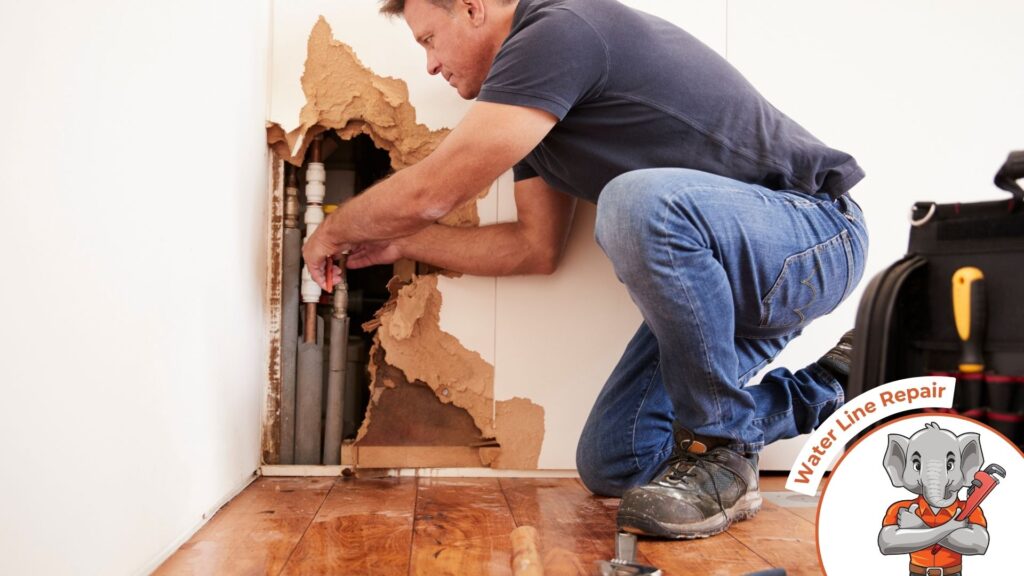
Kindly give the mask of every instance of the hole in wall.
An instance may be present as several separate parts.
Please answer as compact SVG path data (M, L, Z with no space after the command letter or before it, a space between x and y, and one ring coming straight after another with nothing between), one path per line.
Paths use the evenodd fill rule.
M368 367L372 336L359 327L373 318L374 314L389 298L387 283L395 274L394 266L389 264L346 271L349 297L347 312L350 319L346 377L344 389L342 440L354 439L366 413L369 397ZM341 204L368 189L393 172L388 152L376 147L369 136L361 134L351 139L342 139L331 129L322 134L321 153L326 175L326 194L323 202L325 213L329 213ZM332 312L332 294L323 293L316 311L324 324L329 324ZM330 339L330 334L324 331L324 357L323 398L327 397ZM306 163L299 172L301 177L300 214L306 210L305 183ZM322 431L326 430L326 404L324 404L323 421Z
M408 283L392 283L395 298L381 307L373 305L374 295L365 290L349 308L349 334L362 336L360 321L369 310L379 309L367 326L374 331L374 346L389 356L369 363L377 385L368 387L366 339L352 342L363 349L346 372L355 375L358 401L346 400L349 417L342 433L330 435L332 442L351 435L361 418L366 435L362 440L341 445L341 461L364 468L490 466L500 468L535 469L544 433L543 408L521 398L493 401L494 367L440 328L441 295L437 286L438 274L451 275L405 259L391 266L351 274L352 290L365 289L356 275L365 273L371 290L385 286L392 273ZM418 124L404 81L379 75L364 67L350 47L334 39L329 24L321 17L311 32L302 84L307 101L300 114L300 125L287 133L278 123L267 124L267 140L277 158L293 166L304 165L295 178L303 181L308 164L303 161L316 134L323 134L325 148L314 147L324 165L322 184L327 204L338 202L332 180L349 181L354 196L391 171L411 166L432 152L448 132ZM323 390L320 363L324 329L305 331L295 310L296 240L300 231L294 220L306 185L292 180L294 192L278 199L281 181L292 173L273 169L275 201L271 205L271 284L269 295L271 334L268 370L269 382L263 436L264 463L314 464L312 422L320 424L323 464L334 459L334 446L326 446L325 408L316 397ZM437 221L441 225L462 227L480 225L474 198ZM424 405L438 413L430 425L408 426L404 418L422 418ZM366 427L378 421L403 432L397 436L380 437ZM325 303L306 311L320 325L334 307ZM377 413L381 404L398 403L407 416ZM409 378L388 377L388 365ZM387 153L376 149L363 134L369 134ZM297 438L302 421L302 456ZM403 378L408 389L386 397L402 386ZM465 410L456 417L443 412L451 410ZM359 154L379 160L358 161ZM453 426L439 431L438 422ZM332 427L344 419L331 417ZM351 174L324 173L349 170ZM337 410L337 397L330 404Z

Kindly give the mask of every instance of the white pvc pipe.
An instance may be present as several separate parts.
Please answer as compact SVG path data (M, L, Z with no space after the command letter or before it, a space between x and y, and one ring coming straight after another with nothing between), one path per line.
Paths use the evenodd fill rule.
M306 177L306 197L307 205L304 218L306 226L306 241L314 233L319 224L323 223L324 217L322 205L326 191L325 181L326 175L325 165L321 162L309 162ZM321 290L309 273L308 265L304 265L302 272L302 283L301 287L302 303L316 303L320 301Z

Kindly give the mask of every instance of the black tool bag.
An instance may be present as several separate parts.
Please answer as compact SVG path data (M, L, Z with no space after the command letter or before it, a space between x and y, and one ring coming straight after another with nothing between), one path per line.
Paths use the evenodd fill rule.
M874 277L866 289L858 308L854 346L854 359L848 387L849 397L884 383L908 377L930 375L955 376L957 380L953 411L985 422L1016 442L1018 446L1024 445L1024 191L1016 182L1024 176L1024 151L1012 152L995 178L996 185L1013 195L1006 201L948 204L920 202L913 206L908 255ZM961 298L959 310L954 308L954 295L958 290ZM957 316L968 333L966 337L957 327Z

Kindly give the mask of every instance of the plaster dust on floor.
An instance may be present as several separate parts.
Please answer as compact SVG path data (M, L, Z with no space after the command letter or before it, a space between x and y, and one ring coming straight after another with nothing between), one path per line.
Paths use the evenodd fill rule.
M441 293L437 285L437 273L414 275L404 283L397 278L388 285L392 297L364 327L376 331L369 364L371 394L370 403L354 446L382 434L373 434L375 417L383 423L399 421L374 412L396 403L382 403L382 396L401 386L425 385L434 395L428 400L413 390L404 390L405 397L415 402L437 402L463 410L471 419L460 435L466 442L456 447L470 450L480 465L498 468L536 469L544 434L544 408L524 398L494 401L494 367L440 328ZM344 141L366 133L377 147L388 152L393 170L406 168L430 155L448 133L448 129L434 130L416 122L415 108L409 103L408 88L402 80L377 75L363 65L350 47L334 39L329 24L320 16L309 37L306 63L301 82L306 99L297 128L286 134L279 124L267 123L267 142L278 158L299 167L314 136L331 129ZM475 198L438 220L439 224L462 227L479 225ZM421 442L423 438L397 438L394 432L384 435L396 441L396 448ZM428 462L430 446L423 446Z

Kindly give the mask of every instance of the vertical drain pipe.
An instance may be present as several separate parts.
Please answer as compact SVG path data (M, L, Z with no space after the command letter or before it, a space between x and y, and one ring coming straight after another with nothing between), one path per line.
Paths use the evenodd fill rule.
M318 328L317 306L322 292L309 273L308 266L303 266L301 294L305 309L304 337L298 348L298 359L296 405L296 427L295 464L320 464L321 450L321 417L323 393L323 361L321 345L317 342ZM324 218L322 204L325 194L325 167L321 160L321 139L319 135L310 146L311 160L308 164L306 176L306 195L307 205L305 214L306 240L310 237Z
M333 290L333 310L330 326L329 370L327 388L325 431L324 438L323 465L340 465L340 453L342 437L343 401L344 384L346 377L346 370L349 328L349 319L347 315L348 299L348 290L346 268L347 255L342 255L340 261L341 281ZM327 265L333 265L332 261Z
M301 269L301 258L302 238L298 223L299 205L296 172L298 168L285 164L286 175L282 278L282 318L281 322L282 338L282 377L279 464L294 464L295 434L296 362L299 327L299 289Z

